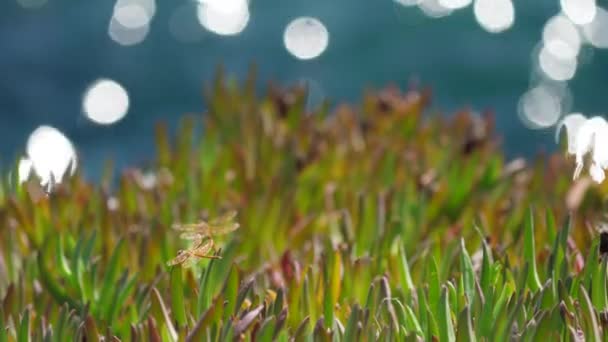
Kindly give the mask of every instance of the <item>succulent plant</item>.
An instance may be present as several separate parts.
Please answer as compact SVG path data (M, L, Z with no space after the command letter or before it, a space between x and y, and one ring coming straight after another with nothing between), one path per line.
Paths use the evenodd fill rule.
M430 92L416 89L402 92L395 87L365 95L358 106L306 108L306 88L270 88L267 96L257 97L252 76L241 86L220 74L205 98L209 110L201 117L186 117L173 137L161 123L156 131L157 157L151 167L124 170L116 180L111 166L99 183L89 183L78 172L46 194L34 178L20 184L13 169L0 186L0 328L0 341L129 340L254 340L259 341L346 340L460 340L605 339L608 335L607 262L605 244L595 227L602 219L607 189L583 177L573 183L568 174L573 162L560 155L541 156L534 161L504 159L491 115L462 111L449 116L429 111ZM228 211L236 211L239 230L213 238L217 258L195 260L191 267L166 264L189 246L172 227L175 223L206 222Z

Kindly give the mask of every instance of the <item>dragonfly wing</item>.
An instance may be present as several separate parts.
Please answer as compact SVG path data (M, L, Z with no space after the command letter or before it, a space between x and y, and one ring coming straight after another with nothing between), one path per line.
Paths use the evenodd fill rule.
M209 225L214 226L220 226L225 224L230 223L234 220L237 214L237 210L231 210L216 218L214 219L209 221Z
M241 226L238 223L234 222L230 222L230 223L219 226L212 226L209 233L212 235L222 235L227 234L236 230Z
M205 221L200 221L200 222L189 224L173 224L172 227L175 230L187 232L192 231L204 231L208 229L208 225Z
M196 241L195 245L199 245L202 242L204 235L200 234L202 233L191 231L187 231L180 234L180 238L185 240L189 240Z

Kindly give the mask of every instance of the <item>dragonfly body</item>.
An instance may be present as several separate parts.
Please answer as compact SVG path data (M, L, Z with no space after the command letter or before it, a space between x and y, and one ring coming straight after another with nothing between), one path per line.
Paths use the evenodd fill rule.
M214 250L215 243L212 236L224 235L234 231L239 228L239 224L235 220L237 214L236 211L230 211L215 219L208 221L202 220L196 223L188 224L174 224L172 228L182 232L180 236L183 239L192 241L192 247L185 250L180 250L175 258L168 262L168 266L172 266L182 264L194 258L219 258L221 257L208 253Z

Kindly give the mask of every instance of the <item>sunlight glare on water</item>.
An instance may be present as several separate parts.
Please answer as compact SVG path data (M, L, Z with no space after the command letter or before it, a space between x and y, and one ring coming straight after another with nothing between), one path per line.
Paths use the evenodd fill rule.
M19 183L22 183L28 180L32 171L33 166L32 161L28 158L21 158L18 165L18 175Z
M128 29L134 29L142 27L148 24L151 19L148 14L144 7L136 3L131 3L125 5L116 7L114 14L114 18L119 24Z
M95 82L85 93L83 100L83 110L88 119L96 123L105 125L112 124L120 120L127 114L129 106L129 97L127 91L119 84L112 80L106 79L102 79Z
M540 85L531 89L520 98L518 106L518 112L522 121L528 128L535 129L540 129L549 127L555 125L561 116L562 110L561 98L559 93L550 87L544 85Z
M144 41L147 36L149 32L149 26L147 25L138 28L132 29L123 26L113 17L109 24L108 33L112 40L121 45L126 46L136 45Z
M155 0L119 0L115 3L113 14L108 27L108 33L111 39L117 43L124 46L129 46L138 44L144 41L148 34L150 27L150 23L156 11L156 5Z
M583 34L586 40L592 45L597 48L608 48L608 11L602 8L597 8L597 12L593 20L589 23L583 26Z
M459 9L464 8L468 6L472 3L472 0L439 0L439 4L444 7L448 9Z
M117 0L114 7L114 12L117 12L121 7L130 6L135 6L140 7L145 10L149 19L153 18L156 13L156 0Z
M292 55L299 59L305 60L315 58L319 56L327 49L329 41L329 33L325 26L318 19L310 17L299 17L288 24L285 29L283 37L285 47Z
M210 31L219 35L236 35L242 32L246 27L249 21L250 16L249 9L249 5L247 0L200 0L198 7L197 14L199 22L203 27Z
M543 39L544 47L554 56L565 58L574 58L578 56L581 45L581 38L577 28L568 18L563 15L556 15L545 24L543 31Z
M404 6L414 6L418 5L421 1L422 0L393 0L397 3Z
M76 152L71 142L61 132L54 128L49 126L41 126L32 132L28 140L26 149L27 159L31 162L31 166L36 174L40 177L42 185L48 185L52 177L56 183L60 183L68 171L70 175L75 172L77 161ZM27 167L27 162L24 162L24 174ZM20 179L22 175L20 172Z
M514 24L515 14L513 3L509 0L476 0L474 6L474 14L477 21L482 28L491 33L500 33L510 28Z
M590 23L594 18L596 14L597 8L595 0L560 0L562 10L570 20L574 23L578 25L582 25Z
M441 0L423 0L417 5L423 13L429 17L434 18L439 18L447 16L452 13L452 9L446 7L441 4Z
M546 76L556 81L567 81L573 78L576 72L578 62L576 56L570 57L557 56L551 53L546 46L544 46L539 53L538 60L540 68Z

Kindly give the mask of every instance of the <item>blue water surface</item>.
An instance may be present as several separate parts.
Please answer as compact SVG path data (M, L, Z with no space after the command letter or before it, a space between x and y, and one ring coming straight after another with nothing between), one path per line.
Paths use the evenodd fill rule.
M206 109L201 94L204 85L211 81L219 63L230 73L242 79L253 62L258 66L258 82L261 90L270 79L283 83L292 83L302 79L313 80L317 96L330 98L331 103L357 102L363 91L394 83L405 88L413 79L433 88L434 97L433 108L449 112L463 108L494 110L505 150L509 156L533 156L540 150L554 150L553 130L532 130L525 127L517 116L518 99L530 86L530 77L534 67L532 53L540 41L544 23L559 11L558 0L515 0L516 16L514 27L502 34L489 34L478 25L470 7L438 20L426 17L416 8L404 8L389 0L251 0L251 19L245 30L237 36L224 37L205 31L201 40L194 43L180 43L170 33L168 23L172 12L185 1L160 0L148 37L143 43L130 47L119 46L109 38L107 30L114 1L77 1L51 0L39 10L24 9L13 0L3 0L0 6L0 150L2 163L11 162L23 150L29 134L40 125L50 125L61 130L77 146L86 174L96 175L104 160L112 158L119 167L150 160L154 152L153 127L158 120L167 121L173 128L183 113L201 113ZM569 85L573 95L572 110L592 114L602 113L608 106L608 56L606 51L584 48L584 61ZM111 126L99 126L88 121L82 114L82 94L92 82L101 77L115 79L128 90L131 103L129 114L121 121ZM327 26L330 36L328 49L318 58L307 61L298 60L288 53L283 44L283 29L293 19L301 16L316 16Z

